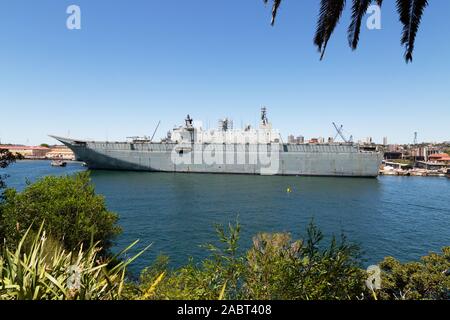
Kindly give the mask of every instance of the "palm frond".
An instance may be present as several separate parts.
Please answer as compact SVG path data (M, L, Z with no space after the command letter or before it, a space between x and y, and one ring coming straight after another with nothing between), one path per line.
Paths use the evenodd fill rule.
M413 61L413 54L417 33L420 26L423 14L425 9L428 5L428 0L396 0L396 8L399 15L399 19L403 27L401 39L401 44L405 47L406 51L404 56L407 63ZM328 43L341 17L347 0L321 0L316 30L314 38L314 43L317 47L320 54L320 60L323 60ZM354 50L357 48L360 37L362 20L370 5L375 2L380 8L383 4L383 0L353 0L351 22L348 28L348 40L350 47ZM273 0L272 15L271 26L275 24L279 8L281 4L282 0ZM269 3L269 0L263 0L264 4Z
M402 36L401 40L401 44L403 45L408 41L409 33L409 25L410 21L411 13L412 0L397 0L396 7L397 5L397 10L399 15L399 19L403 26Z
M416 36L419 28L424 11L428 4L428 0L415 0L412 4L410 19L408 36L406 44L406 51L405 56L406 62L412 62L413 58L413 53L415 45Z
M320 59L322 60L324 56L328 42L342 15L345 6L346 0L321 0L321 4L318 22L314 39L314 43L318 48L321 55Z
M348 39L350 47L354 50L356 49L358 45L360 32L361 30L361 26L362 20L367 11L370 4L371 4L372 0L353 0L352 11L351 23L348 29Z
M271 25L273 26L275 23L278 11L279 8L282 1L283 0L273 0L272 15ZM266 4L268 3L268 0L263 0L265 5Z

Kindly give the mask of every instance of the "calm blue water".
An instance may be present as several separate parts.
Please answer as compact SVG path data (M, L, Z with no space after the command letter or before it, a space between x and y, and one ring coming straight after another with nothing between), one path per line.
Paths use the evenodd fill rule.
M105 196L109 209L118 213L124 232L117 240L117 248L123 248L136 239L140 239L142 246L153 243L151 250L134 264L131 270L135 273L152 262L156 255L162 253L170 255L173 267L185 263L189 256L202 259L207 253L199 245L215 241L214 224L233 222L238 216L242 227L242 248L249 248L251 237L259 232L287 231L300 238L309 221L314 218L316 223L326 235L345 233L349 240L360 245L367 264L378 263L384 256L391 255L404 261L415 260L431 251L439 251L441 247L450 245L450 178L400 177L380 177L376 179L300 177L277 177L149 173L94 171L91 175L97 191ZM77 164L70 164L65 168L54 168L46 161L30 162L24 161L13 165L5 170L10 176L7 180L8 187L23 188L27 179L32 181L46 175L70 174L86 169ZM292 194L285 193L288 186L294 189Z

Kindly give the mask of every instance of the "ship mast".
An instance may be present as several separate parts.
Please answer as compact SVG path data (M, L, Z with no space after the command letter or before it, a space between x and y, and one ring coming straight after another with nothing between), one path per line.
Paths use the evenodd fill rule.
M266 107L262 107L261 110L261 117L260 128L263 129L272 129L271 124L269 121L267 114L267 109Z
M266 127L268 124L267 109L266 107L262 107L261 110L261 127Z
M193 124L193 120L188 113L186 120L185 118L186 130L189 131L190 135L191 144L194 144L195 139L194 134L195 134Z

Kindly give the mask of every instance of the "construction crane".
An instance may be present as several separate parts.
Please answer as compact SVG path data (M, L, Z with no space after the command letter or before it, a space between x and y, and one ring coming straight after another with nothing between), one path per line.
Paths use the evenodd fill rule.
M161 121L159 121L155 130L153 133L152 138L151 136L150 142L152 142L159 127L161 123Z
M353 141L353 136L349 136L351 137L347 139L344 134L343 131L343 125L339 126L335 123L333 121L333 125L337 132L336 137L335 135L334 141L339 136L342 138L345 143L352 143Z

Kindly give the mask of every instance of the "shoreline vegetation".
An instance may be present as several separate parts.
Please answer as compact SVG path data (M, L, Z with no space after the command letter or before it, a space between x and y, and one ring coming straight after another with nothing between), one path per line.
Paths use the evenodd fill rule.
M295 240L287 233L259 234L254 236L251 248L243 254L239 249L239 239L241 228L238 222L226 226L216 226L218 242L204 246L210 253L207 259L198 262L191 258L184 266L174 269L169 267L169 257L160 256L141 272L139 279L133 280L127 272L127 266L141 256L148 247L130 258L129 253L137 241L115 256L109 250L115 238L121 231L117 223L117 214L108 211L103 197L95 193L88 171L71 176L45 177L29 185L21 192L11 189L3 189L0 205L0 300L241 300L395 300L422 299L445 300L450 298L450 247L443 248L441 253L431 253L416 262L402 263L391 257L386 257L379 265L380 275L363 270L358 247L348 242L344 235L325 243L323 234L312 221L307 228L303 239Z

